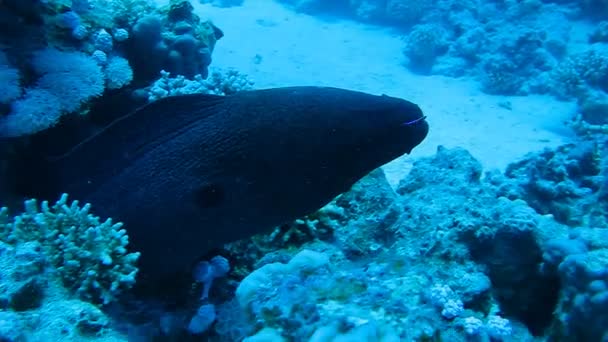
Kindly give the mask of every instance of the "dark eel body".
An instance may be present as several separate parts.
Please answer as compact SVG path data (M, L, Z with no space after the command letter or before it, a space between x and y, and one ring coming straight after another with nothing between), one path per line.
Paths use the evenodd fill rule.
M410 151L426 137L429 128L418 105L401 99L325 87L290 87L244 92L224 97L209 95L188 95L165 98L147 105L116 121L52 163L45 194L66 192L74 199L93 204L93 213L124 222L134 251L141 251L140 268L145 277L161 277L188 270L196 259L222 244L251 236L315 211L349 188L358 180L374 169Z

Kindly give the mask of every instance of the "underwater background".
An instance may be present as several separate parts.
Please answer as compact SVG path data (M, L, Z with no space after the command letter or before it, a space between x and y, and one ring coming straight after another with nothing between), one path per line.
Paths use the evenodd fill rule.
M608 341L608 4L606 0L240 0L0 0L0 341L599 341ZM197 93L230 96L246 91L289 86L329 86L406 99L420 106L430 127L427 138L410 153L376 169L318 211L244 240L235 241L204 254L190 273L170 284L148 284L138 277L139 252L128 247L129 226L96 214L104 209L67 195L48 201L26 197L14 190L13 166L42 145L52 157L138 107L171 96ZM43 182L47 171L33 169Z

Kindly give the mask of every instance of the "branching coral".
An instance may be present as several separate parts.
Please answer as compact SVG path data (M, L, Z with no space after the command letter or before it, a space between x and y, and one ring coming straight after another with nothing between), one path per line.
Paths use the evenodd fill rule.
M570 56L561 63L551 73L553 84L551 91L560 98L582 98L588 91L588 87L593 87L608 88L608 56L596 50L592 49L581 53Z
M21 214L11 218L7 208L0 208L0 239L14 245L25 243L31 241L38 241L66 287L83 299L106 304L114 300L121 291L129 288L134 284L137 271L136 262L140 254L127 252L128 237L121 223L113 223L111 219L102 222L99 217L93 215L89 212L91 204L80 206L78 201L68 202L68 197L65 193L53 206L46 201L39 203L33 199L25 202L25 211Z

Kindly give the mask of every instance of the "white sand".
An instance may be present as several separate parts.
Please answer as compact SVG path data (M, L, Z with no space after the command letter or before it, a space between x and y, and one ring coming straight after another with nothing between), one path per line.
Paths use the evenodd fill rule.
M218 8L192 1L202 18L210 18L226 35L218 43L214 52L212 66L224 68L231 67L247 74L254 79L258 88L298 85L327 85L401 97L419 104L428 117L431 129L428 138L408 156L396 160L385 167L389 180L394 184L405 175L416 158L433 154L438 145L467 148L488 169L503 167L529 152L565 143L571 139L571 132L562 123L573 115L575 104L560 102L544 96L512 97L490 96L482 93L477 83L468 80L421 76L410 73L403 64L401 35L390 29L377 27L346 20L326 19L295 13L271 0L246 0L244 7ZM511 110L505 109L500 103L511 103Z

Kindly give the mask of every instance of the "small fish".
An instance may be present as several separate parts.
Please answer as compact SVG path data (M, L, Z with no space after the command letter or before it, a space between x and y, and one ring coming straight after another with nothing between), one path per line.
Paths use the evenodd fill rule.
M57 194L67 191L73 199L92 203L96 214L124 222L129 235L131 249L141 252L140 275L152 279L189 271L202 255L229 242L249 237L316 211L374 169L412 150L426 137L429 128L419 107L402 99L327 87L287 87L243 92L228 96L219 96L199 94L168 97L149 104L115 121L99 133L92 136L52 163L46 183Z

